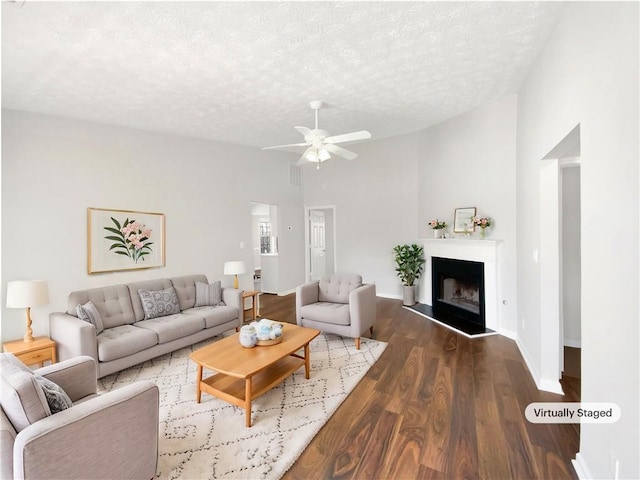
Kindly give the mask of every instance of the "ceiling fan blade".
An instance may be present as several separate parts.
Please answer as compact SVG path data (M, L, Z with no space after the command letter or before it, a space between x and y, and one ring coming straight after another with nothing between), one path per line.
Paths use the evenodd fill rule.
M294 151L298 151L297 148L300 147L308 146L310 144L308 143L297 143L295 144L290 144L282 145L267 147L263 147L262 150L281 149L285 150L290 149L297 149Z
M300 133L305 137L306 137L312 134L312 130L306 127L301 126L297 126L293 128L298 131Z
M347 159L352 160L356 158L358 154L345 149L339 146L330 143L324 145L324 149L334 154Z
M363 129L363 131L352 132L350 133L332 136L324 139L324 142L332 144L351 141L371 139L371 133Z

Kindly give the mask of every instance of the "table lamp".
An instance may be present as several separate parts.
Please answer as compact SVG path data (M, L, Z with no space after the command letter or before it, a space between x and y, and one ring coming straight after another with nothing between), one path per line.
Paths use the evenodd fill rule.
M27 326L23 341L27 343L34 341L33 332L31 327L32 321L30 314L31 308L47 304L49 302L47 281L42 280L35 281L10 281L7 285L6 307L11 308L26 308L26 312Z
M237 289L239 288L238 275L246 273L246 267L244 261L228 261L230 262L225 262L224 267L224 275L235 275L234 280L234 288Z

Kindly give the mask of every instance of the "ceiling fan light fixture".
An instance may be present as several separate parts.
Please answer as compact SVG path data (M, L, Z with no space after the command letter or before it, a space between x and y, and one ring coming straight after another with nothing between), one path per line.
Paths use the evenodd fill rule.
M331 136L328 131L324 130L318 128L318 112L325 104L321 101L314 101L309 103L315 114L315 129L299 126L293 128L304 136L305 143L281 145L270 147L263 147L263 150L278 149L287 150L291 148L303 147L307 147L298 161L297 165L302 165L307 162L316 164L317 168L319 168L320 163L336 157L341 157L350 160L354 160L358 155L336 144L340 143L371 139L371 133L365 130Z
M318 157L319 161L325 161L331 158L331 157L330 153L326 150L324 149L320 149L318 152Z
M304 155L307 160L311 162L319 162L319 158L318 154L317 149L313 148L309 148L305 154L306 155Z

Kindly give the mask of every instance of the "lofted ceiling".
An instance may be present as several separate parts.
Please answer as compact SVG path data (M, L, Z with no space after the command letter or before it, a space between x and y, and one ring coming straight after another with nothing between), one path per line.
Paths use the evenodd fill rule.
M2 2L2 106L6 108L261 147L302 141L294 126L313 127L314 115L308 102L323 99L327 105L320 112L320 126L334 134L366 129L377 139L416 131L517 92L551 33L563 8L559 2L100 2L34 2L28 1Z

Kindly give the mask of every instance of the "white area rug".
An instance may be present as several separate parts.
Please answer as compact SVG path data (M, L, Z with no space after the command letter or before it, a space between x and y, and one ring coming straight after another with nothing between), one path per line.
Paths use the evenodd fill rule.
M311 371L309 380L304 379L304 368L300 369L281 384L252 402L252 428L245 427L245 410L203 393L200 405L195 402L196 364L188 359L189 353L213 341L209 340L99 379L99 389L110 390L140 380L151 380L160 387L160 424L158 477L162 479L204 479L208 478L241 479L278 479L289 469L320 429L385 350L387 343L361 338L361 349L356 351L353 339L344 338L329 334L322 334L311 342Z

